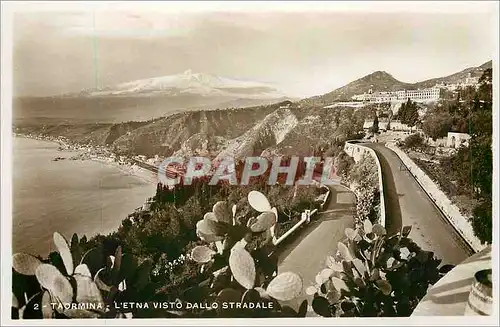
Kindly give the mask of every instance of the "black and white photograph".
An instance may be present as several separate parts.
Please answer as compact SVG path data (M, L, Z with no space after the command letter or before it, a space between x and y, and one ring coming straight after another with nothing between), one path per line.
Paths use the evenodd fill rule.
M50 324L75 319L76 325L174 325L188 322L207 325L256 324L312 325L409 324L498 325L498 202L498 103L499 2L459 2L223 2L28 2L2 2L1 210L2 240L2 325Z

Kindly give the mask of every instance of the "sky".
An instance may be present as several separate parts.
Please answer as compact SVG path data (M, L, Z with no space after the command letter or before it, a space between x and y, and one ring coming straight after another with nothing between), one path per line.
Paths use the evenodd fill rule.
M323 94L375 71L384 70L403 82L413 82L451 74L471 66L477 66L491 59L495 50L495 7L475 5L473 10L421 10L415 5L401 7L399 11L369 9L348 11L337 8L300 7L296 10L262 7L258 10L233 10L223 7L194 10L174 10L152 3L139 7L117 7L67 6L61 9L30 7L30 11L20 10L13 13L13 95L47 96L67 93L140 79L181 73L186 70L214 74L226 77L271 83L290 96L302 97Z

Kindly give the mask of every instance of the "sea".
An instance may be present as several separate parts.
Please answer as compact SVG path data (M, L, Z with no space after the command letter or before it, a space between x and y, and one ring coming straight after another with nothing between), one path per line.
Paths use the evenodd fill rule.
M137 208L142 206L146 200L154 195L156 188L155 184L141 179L115 166L91 160L69 160L78 152L60 151L58 143L14 136L13 140L12 225L12 239L13 253L24 252L45 256L54 250L53 233L57 231L69 240L75 232L81 238L84 234L88 238L97 234L107 234L116 230L124 219ZM66 159L54 161L57 156Z

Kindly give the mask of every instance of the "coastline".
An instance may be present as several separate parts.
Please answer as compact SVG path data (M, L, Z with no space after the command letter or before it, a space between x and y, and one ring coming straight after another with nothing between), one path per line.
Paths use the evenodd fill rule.
M126 165L95 158L69 159L73 157L78 158L83 151L59 148L60 142L39 138L18 136L14 140L14 154L15 166L13 178L12 247L13 252L27 252L45 255L53 251L52 234L56 231L69 239L75 232L81 237L85 235L90 238L98 234L106 235L117 230L123 219L136 210L143 207L149 197L154 196L156 185L153 181L152 174Z
M157 184L157 175L135 164L131 165L127 164L120 164L116 162L104 159L98 158L90 158L88 159L79 159L82 160L90 160L106 165L113 167L117 169L130 176L133 176L141 180L146 183Z
M157 175L135 164L132 164L116 162L111 156L99 155L95 155L90 154L92 147L90 146L86 148L78 148L79 145L71 145L67 143L61 138L53 138L28 135L14 133L14 137L43 141L56 144L59 146L57 150L59 152L74 152L75 154L64 160L89 160L115 168L127 175L135 177L144 182L153 184L157 184L158 180Z

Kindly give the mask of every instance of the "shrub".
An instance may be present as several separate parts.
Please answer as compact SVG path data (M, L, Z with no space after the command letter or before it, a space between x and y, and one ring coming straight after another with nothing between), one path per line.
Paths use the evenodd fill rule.
M369 219L376 223L378 217L378 208L377 206L380 200L378 180L378 170L375 160L369 155L364 155L357 163L352 166L348 180L354 190L357 199L356 206L356 214L355 221L358 223L366 219Z
M472 226L475 234L483 243L485 242L491 244L492 240L493 229L492 216L492 205L491 200L485 200L473 209L473 216L471 219Z
M421 135L417 133L416 133L409 136L405 139L403 144L404 146L405 147L409 149L414 149L421 148L423 145L423 139Z
M354 160L345 152L341 150L335 159L335 168L337 175L341 177L342 179L346 179L348 175L350 170L354 164Z
M401 231L394 235L388 236L383 226L377 224L373 225L366 219L361 227L355 229L347 228L345 232L348 239L344 242L338 242L337 255L326 258L327 266L316 277L316 284L307 288L306 293L313 296L312 305L313 310L318 314L325 317L346 316L373 317L396 316L409 316L412 312L422 297L426 294L428 287L438 281L452 266L446 265L438 269L441 261L435 258L432 252L424 251L408 237L412 226L403 227Z

